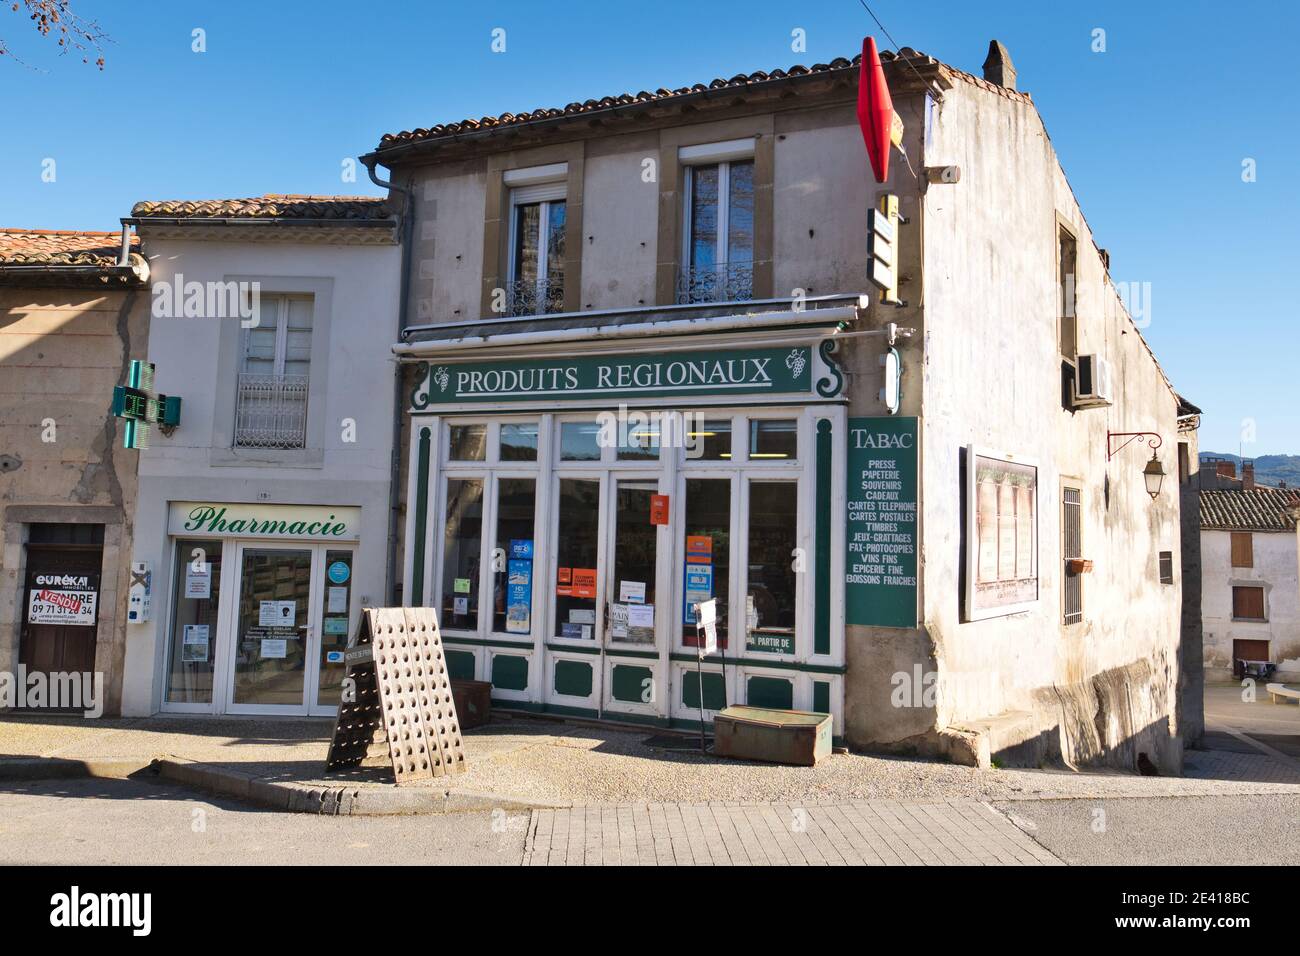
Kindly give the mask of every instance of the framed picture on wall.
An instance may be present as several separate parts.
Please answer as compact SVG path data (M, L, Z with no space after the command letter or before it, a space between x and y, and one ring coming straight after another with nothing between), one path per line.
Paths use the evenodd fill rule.
M964 619L971 622L1031 610L1039 599L1038 522L1039 507L1038 490L1039 471L1036 463L1006 454L997 453L967 445L965 476L965 568Z

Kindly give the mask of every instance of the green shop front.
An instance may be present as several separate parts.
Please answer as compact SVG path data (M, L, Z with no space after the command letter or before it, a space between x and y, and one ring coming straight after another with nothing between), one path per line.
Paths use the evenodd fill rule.
M844 374L837 363L834 335L856 316L856 305L833 303L817 308L722 315L666 309L643 314L553 316L411 329L395 351L417 369L411 394L404 601L437 609L452 677L490 681L496 707L687 728L735 703L830 712L840 733L843 711L847 425ZM716 598L720 625L718 651L697 664L695 605Z

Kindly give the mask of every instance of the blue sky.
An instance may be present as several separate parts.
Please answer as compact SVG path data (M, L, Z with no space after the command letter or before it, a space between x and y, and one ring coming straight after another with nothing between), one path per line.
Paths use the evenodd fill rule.
M612 2L390 3L110 0L73 0L111 36L103 72L57 54L6 2L0 6L0 35L28 66L0 58L0 226L109 229L141 199L234 197L272 192L374 192L361 170L357 184L340 181L341 161L373 148L383 132L711 78L853 55L866 32L890 46L857 0L817 2ZM1300 190L1287 173L1300 153L1300 111L1291 100L1300 14L1291 2L987 2L868 0L895 39L978 75L991 37L1010 48L1022 89L1032 92L1098 242L1110 251L1114 280L1151 285L1151 322L1144 332L1179 391L1204 408L1202 449L1247 454L1300 453L1300 423L1294 400L1297 305L1286 283L1299 272ZM791 30L806 31L807 53L791 52ZM491 52L492 29L506 30L506 52ZM191 51L194 29L205 30L207 52ZM42 182L42 161L56 160L56 181ZM1242 182L1245 159L1255 160L1256 181ZM1105 30L1105 52L1092 52L1097 28Z

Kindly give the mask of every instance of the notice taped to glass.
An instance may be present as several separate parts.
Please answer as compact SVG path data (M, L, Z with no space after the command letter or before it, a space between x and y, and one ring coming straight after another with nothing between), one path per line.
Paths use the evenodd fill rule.
M917 625L917 480L916 417L849 418L848 423L845 591L847 624L911 628Z

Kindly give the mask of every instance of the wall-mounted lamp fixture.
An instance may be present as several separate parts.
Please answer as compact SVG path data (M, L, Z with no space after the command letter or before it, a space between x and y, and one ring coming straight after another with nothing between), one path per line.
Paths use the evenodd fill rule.
M1135 441L1149 443L1153 453L1143 470L1143 474L1147 492L1153 500L1159 495L1163 480L1166 474L1158 458L1156 450L1161 446L1162 440L1158 434L1153 432L1113 433L1107 431L1107 460L1109 461L1125 447ZM1112 439L1127 439L1112 447Z

